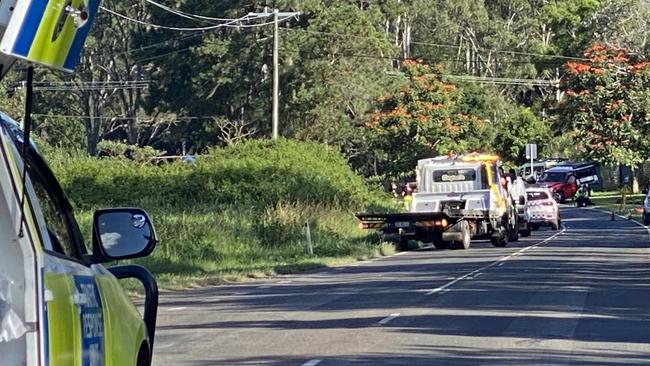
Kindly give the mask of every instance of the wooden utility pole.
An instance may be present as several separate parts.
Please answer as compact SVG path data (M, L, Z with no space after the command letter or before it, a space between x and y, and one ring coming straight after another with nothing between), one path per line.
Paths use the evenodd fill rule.
M279 137L279 61L279 18L281 17L285 19L291 17L297 17L301 12L281 12L277 9L274 9L272 13L269 13L267 8L265 8L263 13L249 13L250 16L267 17L272 15L274 20L273 23L273 69L272 92L272 139L275 140Z

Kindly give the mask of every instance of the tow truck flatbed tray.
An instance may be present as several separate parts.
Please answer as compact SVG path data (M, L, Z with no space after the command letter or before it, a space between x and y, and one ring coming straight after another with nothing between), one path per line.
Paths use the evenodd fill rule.
M407 221L414 221L444 219L455 221L464 218L485 218L489 217L489 211L485 210L449 210L441 212L413 212L391 213L378 213L360 212L355 214L356 217L363 222L374 222Z

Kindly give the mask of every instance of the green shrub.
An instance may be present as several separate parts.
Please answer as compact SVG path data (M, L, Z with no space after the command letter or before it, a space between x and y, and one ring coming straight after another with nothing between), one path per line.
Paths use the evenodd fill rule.
M376 233L359 230L352 212L369 207L373 209L394 209L380 192L368 189L361 178L352 171L339 153L319 144L280 140L276 142L266 141L253 141L226 148L214 149L207 154L199 156L195 164L176 162L154 165L120 157L92 158L83 154L48 150L47 158L76 209L81 228L89 240L92 211L98 208L114 206L137 206L148 210L155 223L159 239L158 247L152 256L138 261L153 270L165 286L178 278L220 278L243 275L265 275L318 267L342 257L364 258L391 253L391 247L380 244ZM307 221L310 226L315 256L307 256L304 226Z
M371 193L361 178L350 169L341 154L320 144L281 140L276 142L268 141L252 141L225 148L212 149L209 154L199 156L195 165L177 161L158 166L121 158L104 158L98 159L76 155L52 154L51 165L59 177L72 202L78 207L85 208L103 206L126 206L148 204L158 207L173 206L207 206L232 204L263 207L272 206L278 202L320 204L355 210L374 200L375 195Z

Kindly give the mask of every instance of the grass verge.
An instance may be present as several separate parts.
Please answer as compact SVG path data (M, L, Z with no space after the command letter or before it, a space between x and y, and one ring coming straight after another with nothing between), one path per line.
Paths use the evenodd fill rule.
M196 287L268 277L278 274L300 273L326 267L336 266L395 253L395 245L381 241L375 232L364 231L358 228L356 219L352 213L336 208L297 204L279 204L263 212L232 206L194 209L180 212L157 209L151 211L160 241L156 250L151 256L129 262L143 265L153 272L162 289L175 289ZM89 234L93 210L81 210L77 215L82 231ZM309 222L314 255L308 255L304 224ZM131 288L132 283L126 282L127 287Z
M627 195L625 202L623 205L620 192L613 191L615 192L601 192L597 195L594 195L590 198L597 208L620 215L626 216L630 215L631 219L642 222L642 212L645 195L641 194Z

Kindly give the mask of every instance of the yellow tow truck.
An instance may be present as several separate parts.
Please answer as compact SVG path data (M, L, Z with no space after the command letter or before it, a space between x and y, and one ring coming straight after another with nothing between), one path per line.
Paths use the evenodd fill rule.
M500 168L501 163L498 156L487 154L471 153L462 155L446 155L419 160L417 168L417 192L413 193L408 212L396 213L382 213L362 212L356 214L362 229L377 229L386 240L397 242L402 249L406 248L410 239L432 244L438 249L468 249L472 238L488 237L494 247L505 247L508 243L519 239L520 221L515 205L508 192L504 176Z

